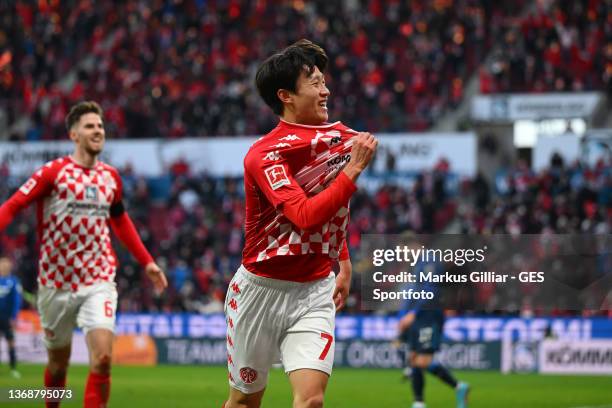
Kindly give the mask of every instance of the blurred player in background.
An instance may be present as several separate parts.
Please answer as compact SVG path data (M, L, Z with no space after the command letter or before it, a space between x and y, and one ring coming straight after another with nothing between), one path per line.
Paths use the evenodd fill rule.
M21 303L21 294L22 290L18 278L15 276L11 275L13 264L9 258L1 257L0 260L0 336L5 337L7 342L10 362L11 375L15 378L20 378L20 375L16 368L16 356L14 332L17 315L20 309Z
M166 278L144 246L122 203L122 181L116 169L98 160L105 142L102 108L95 102L82 102L72 107L65 121L70 138L74 143L74 154L46 163L0 207L0 231L5 229L18 212L35 201L38 205L38 231L40 243L38 307L45 335L44 340L48 353L48 363L44 375L44 384L48 387L65 387L67 370L71 351L72 332L77 324L85 333L90 359L90 371L85 389L84 408L105 407L109 398L111 361L117 298L117 290L114 282L117 260L111 245L110 228L140 263L159 292L167 286ZM46 407L58 407L60 403L47 401Z
M398 338L402 341L408 343L410 349L408 361L410 368L410 376L413 392L414 403L411 408L425 408L424 395L425 382L424 369L437 377L455 390L457 402L457 408L467 408L467 399L469 391L469 384L462 382L458 382L446 367L434 358L434 354L439 351L443 335L444 317L444 311L424 301L407 301L400 312L401 318L398 325ZM415 273L432 271L435 275L444 273L442 263L418 261L414 268ZM418 288L435 292L436 288L429 284L425 284L431 286Z
M349 199L356 190L355 182L372 158L378 142L371 134L355 132L339 122L328 123L328 100L330 93L326 86L324 74L328 59L323 49L307 40L301 40L264 61L257 71L256 82L259 93L268 106L281 118L277 127L254 143L245 157L246 232L242 264L229 285L225 306L228 328L227 339L230 394L224 408L259 407L265 390L271 365L280 359L291 383L295 407L321 407L334 357L334 313L343 306L349 292L352 270L345 238L348 219ZM331 268L339 261L339 273L335 278Z

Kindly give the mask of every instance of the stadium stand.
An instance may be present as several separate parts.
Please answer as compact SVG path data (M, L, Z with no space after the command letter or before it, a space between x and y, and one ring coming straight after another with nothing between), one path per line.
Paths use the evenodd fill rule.
M612 36L610 2L593 0L587 1L573 0L537 2L537 4L527 15L519 18L505 30L500 30L489 66L480 72L480 89L482 93L511 92L533 92L605 90L612 96Z
M210 2L199 1L117 2L106 0L93 3L88 1L48 2L1 2L0 9L3 21L0 31L0 132L15 140L61 139L65 136L63 120L69 105L85 97L99 101L106 110L109 135L122 138L262 134L271 128L275 119L258 99L252 85L254 70L263 57L299 38L306 37L322 45L329 52L334 115L355 128L378 132L388 132L427 129L445 110L456 106L462 97L465 80L475 71L496 39L522 8L524 1L501 1L451 0L399 2L365 1L329 2L325 1L304 2L246 1Z

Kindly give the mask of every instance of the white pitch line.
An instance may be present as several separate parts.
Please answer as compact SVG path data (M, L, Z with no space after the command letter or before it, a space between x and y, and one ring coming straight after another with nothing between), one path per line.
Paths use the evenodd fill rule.
M585 406L569 407L572 408L612 408L612 405L600 405L596 406Z

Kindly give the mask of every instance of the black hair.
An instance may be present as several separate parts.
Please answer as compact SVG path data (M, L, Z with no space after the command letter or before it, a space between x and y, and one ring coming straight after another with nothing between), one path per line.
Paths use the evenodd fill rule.
M324 50L319 46L306 39L302 39L268 58L260 65L256 73L255 82L258 92L267 105L278 115L283 115L283 104L278 97L277 93L279 89L285 89L294 92L296 91L297 81L301 73L305 71L311 74L316 66L321 72L325 72L328 62L328 58Z

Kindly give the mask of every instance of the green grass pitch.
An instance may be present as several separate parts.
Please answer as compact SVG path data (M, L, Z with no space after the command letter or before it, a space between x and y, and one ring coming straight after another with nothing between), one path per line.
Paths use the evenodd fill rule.
M603 376L575 376L505 375L495 372L456 372L457 377L470 383L474 387L470 399L470 407L495 408L556 408L583 407L612 408L612 378ZM110 407L142 408L205 407L219 408L227 394L226 371L224 367L185 366L159 366L155 367L113 367ZM325 405L332 408L391 407L410 407L411 398L410 382L402 382L399 370L355 369L340 369L335 369L328 387ZM40 388L42 381L43 365L20 365L21 380L10 379L7 365L0 366L0 388ZM273 369L262 407L291 407L290 386L284 373L278 369ZM426 375L426 399L429 408L454 407L454 394L436 378ZM69 371L68 385L75 393L74 401L62 403L66 407L81 407L87 366L73 366ZM9 407L24 408L44 406L40 403L0 403L0 408Z

